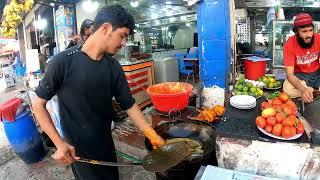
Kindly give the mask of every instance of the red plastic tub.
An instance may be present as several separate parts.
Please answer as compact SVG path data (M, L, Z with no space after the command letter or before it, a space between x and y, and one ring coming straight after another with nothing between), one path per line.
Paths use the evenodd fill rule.
M246 79L252 80L256 80L260 77L265 75L266 71L266 61L256 61L246 60L244 61L245 71L245 75Z
M187 107L189 103L189 97L193 88L193 86L187 83L177 82L168 82L164 83L158 84L148 87L147 90L148 95L150 96L152 101L155 108L156 109L161 112L168 112L172 111L181 110Z

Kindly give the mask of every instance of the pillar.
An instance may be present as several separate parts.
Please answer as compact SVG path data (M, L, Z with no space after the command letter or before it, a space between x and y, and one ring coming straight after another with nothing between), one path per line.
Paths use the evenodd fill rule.
M197 21L199 52L199 67L200 78L203 83L204 87L210 87L214 85L224 88L228 87L228 83L229 75L231 68L231 53L232 55L231 42L230 15L229 0L201 0L197 7Z

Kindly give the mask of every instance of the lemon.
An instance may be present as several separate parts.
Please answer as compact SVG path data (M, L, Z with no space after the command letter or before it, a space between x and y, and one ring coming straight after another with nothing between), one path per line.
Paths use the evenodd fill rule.
M241 85L237 85L239 86L235 88L237 88L237 90L242 91L243 90L243 86Z
M242 77L238 79L238 83L241 84L245 82L245 78Z
M262 80L264 82L266 82L268 79L265 77L263 77Z
M270 77L269 82L273 83L277 81L273 78L271 78Z
M273 88L274 86L274 84L273 83L269 83L268 86L269 88Z
M247 82L247 87L249 88L253 87L253 85L250 81L248 84Z
M257 91L256 87L251 87L250 90L250 92L255 93Z
M258 95L258 96L262 96L263 95L263 91L260 89L257 91Z

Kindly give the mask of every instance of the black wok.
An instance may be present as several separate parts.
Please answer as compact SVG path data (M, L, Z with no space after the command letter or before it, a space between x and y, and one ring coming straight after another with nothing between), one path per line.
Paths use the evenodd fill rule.
M184 160L173 168L169 169L166 173L173 173L176 178L176 176L178 171L187 176L193 179L201 165L208 165L206 164L216 165L215 143L216 137L216 131L213 125L209 123L200 121L192 120L177 120L175 121L166 122L159 125L154 129L164 140L175 138L189 138L198 141L202 145L204 152L202 155L192 155ZM146 137L145 141L145 145L148 151L152 151L152 146L149 140ZM186 171L192 173L191 177Z

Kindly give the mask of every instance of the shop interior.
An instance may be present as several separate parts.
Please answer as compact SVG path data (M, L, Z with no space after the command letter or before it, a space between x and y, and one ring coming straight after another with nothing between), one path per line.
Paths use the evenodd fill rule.
M197 18L195 7L187 7L185 2L181 0L169 1L150 0L146 1L133 1L129 3L123 0L116 1L108 1L107 4L119 4L125 7L134 16L136 23L135 35L131 37L126 47L119 52L116 57L121 63L140 61L138 60L152 58L155 62L155 67L158 61L168 61L168 57L178 59L175 64L169 66L176 66L176 70L175 74L162 81L156 75L156 83L171 81L187 81L194 84L198 82L197 79L198 74L195 75L196 79L191 76L200 72L195 72L199 65L198 49ZM319 9L315 8L318 2L316 0L304 1L285 1L281 6L277 7L277 1L273 1L261 0L257 1L249 0L239 0L235 2L235 11L230 12L230 17L234 20L235 24L234 28L236 43L236 59L233 68L236 73L234 77L244 72L243 58L250 56L256 56L269 58L267 72L276 74L277 78L284 79L283 60L282 56L284 41L294 34L292 30L293 24L293 17L300 12L307 12L311 14L315 21L319 21ZM280 13L281 17L276 17L275 8L281 8ZM191 63L190 59L197 60L197 63ZM318 31L318 22L315 23L316 31ZM171 67L170 72L173 72Z

